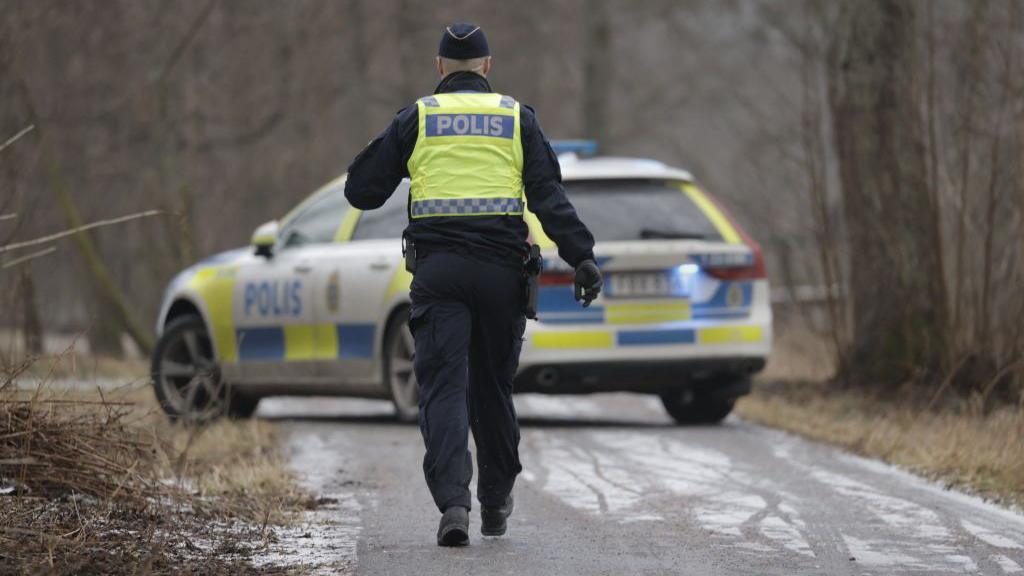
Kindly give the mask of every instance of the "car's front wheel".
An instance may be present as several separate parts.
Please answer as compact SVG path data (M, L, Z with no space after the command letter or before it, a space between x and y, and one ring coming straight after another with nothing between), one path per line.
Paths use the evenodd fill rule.
M385 334L383 364L384 376L394 404L396 418L403 422L414 422L418 420L419 406L419 391L413 364L415 349L413 337L408 325L409 309L404 308L390 318Z
M662 394L661 399L667 413L679 424L715 424L721 422L730 414L734 407L736 398L732 396L716 394L712 391L685 389Z
M186 315L175 319L168 324L156 345L151 362L151 373L155 394L162 408L169 417L191 423L203 423L226 415L245 418L255 413L260 398L235 394L224 382L214 355L212 342L203 320L196 315Z

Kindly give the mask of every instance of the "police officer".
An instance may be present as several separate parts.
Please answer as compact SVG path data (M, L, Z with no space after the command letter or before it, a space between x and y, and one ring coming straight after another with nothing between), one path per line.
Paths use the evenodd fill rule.
M415 340L414 367L419 386L420 427L426 448L423 469L430 492L442 515L437 535L439 546L454 546L468 543L472 463L467 434L471 429L477 446L477 496L481 506L481 534L493 536L503 535L513 507L512 488L521 467L518 456L519 430L512 398L512 381L516 372L525 327L523 286L528 230L523 218L526 200L548 236L557 243L560 257L576 268L576 293L584 293L584 306L599 293L603 280L593 257L593 238L572 207L562 186L558 161L540 128L533 110L510 97L493 92L486 78L492 63L484 30L472 24L458 23L444 29L435 66L442 79L433 94L400 111L384 132L372 141L352 162L345 189L347 200L358 209L373 209L382 206L405 176L411 179L407 241L415 248L409 324Z

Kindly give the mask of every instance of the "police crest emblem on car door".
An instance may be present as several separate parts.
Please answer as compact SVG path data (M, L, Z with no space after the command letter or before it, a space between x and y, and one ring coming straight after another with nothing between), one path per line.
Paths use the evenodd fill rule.
M340 305L340 277L339 272L336 270L329 275L326 290L326 307L329 312L333 314L338 312Z

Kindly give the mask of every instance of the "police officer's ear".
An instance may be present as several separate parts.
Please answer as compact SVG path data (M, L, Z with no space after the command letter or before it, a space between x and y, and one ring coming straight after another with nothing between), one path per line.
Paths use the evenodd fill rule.
M441 57L439 56L435 57L436 63L436 69L438 73L441 77L444 77L445 75Z
M488 76L491 69L492 58L489 56L487 56L484 61L483 65L482 74L484 77Z

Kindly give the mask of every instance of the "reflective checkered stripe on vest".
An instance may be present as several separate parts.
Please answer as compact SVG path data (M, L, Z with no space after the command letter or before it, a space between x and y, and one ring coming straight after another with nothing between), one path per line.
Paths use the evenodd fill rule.
M522 177L523 157L520 131L519 104L511 97L490 93L449 93L425 97L417 102L419 121L417 142L408 162L410 177L410 214L413 219L442 216L522 215L525 203Z

